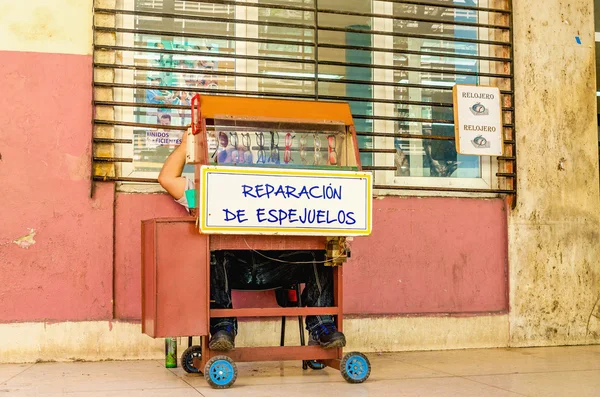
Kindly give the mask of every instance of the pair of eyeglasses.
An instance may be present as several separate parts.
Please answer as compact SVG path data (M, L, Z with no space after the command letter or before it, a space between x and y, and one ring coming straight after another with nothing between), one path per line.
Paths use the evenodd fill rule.
M337 161L336 142L336 137L333 135L329 135L328 137L327 135L328 145L328 160L330 165L337 165Z
M251 141L250 134L248 133L242 133L242 144L245 150L244 155L244 162L248 164L252 164L253 162L253 156L251 150Z
M320 156L321 142L320 138L317 134L313 134L314 144L314 165L319 165L320 160Z
M303 134L300 138L300 156L302 164L306 165L307 164L307 160L306 156L307 156L306 150L306 146L307 140L306 136Z
M292 154L291 147L293 142L294 136L291 135L291 133L287 133L285 137L285 145L284 158L284 162L287 164L292 161Z
M258 132L260 133L257 133L257 143L258 147L257 160L257 164L260 163L264 164L266 161L265 153L264 140L264 135L262 132Z
M276 132L270 132L271 136L271 144L270 148L271 150L270 157L270 161L275 164L279 164L280 162L278 143L279 143L279 134Z
M243 162L244 158L240 154L238 150L238 141L239 143L237 132L231 132L229 133L230 137L230 143L231 145L234 149L231 154L231 159L234 164L236 163Z
M219 137L215 151L212 156L213 158L217 158L216 156L218 152L220 147L226 148L228 145L229 140L225 132L219 132ZM218 161L216 162L220 162L222 161ZM222 159L217 159L220 160Z
M237 149L239 140L238 137L237 132L231 132L229 133L230 137L230 144L236 149Z

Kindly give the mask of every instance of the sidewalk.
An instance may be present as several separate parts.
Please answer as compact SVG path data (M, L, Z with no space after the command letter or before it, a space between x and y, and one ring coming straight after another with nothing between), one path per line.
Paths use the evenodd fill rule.
M20 397L27 396L53 397L58 396L107 397L118 396L133 397L244 396L253 397L336 396L462 396L577 396L600 396L600 345L573 347L412 352L389 354L369 354L373 373L368 381L358 385L347 384L338 372L328 369L321 371L301 370L301 362L269 363L238 363L239 376L234 386L226 390L212 390L201 376L186 374L182 369L168 370L161 361L46 363L14 365L0 365L0 396Z

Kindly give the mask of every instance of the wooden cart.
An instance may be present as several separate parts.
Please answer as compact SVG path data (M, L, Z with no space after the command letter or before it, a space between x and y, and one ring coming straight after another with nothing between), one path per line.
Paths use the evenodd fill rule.
M343 265L350 253L347 236L369 235L371 227L371 179L369 174L362 173L355 132L348 104L338 103L264 99L220 96L195 96L192 103L192 127L188 133L187 163L195 165L195 199L199 208L190 217L147 220L142 223L142 332L154 338L177 336L201 336L201 346L189 346L181 358L185 371L203 373L210 385L216 388L226 388L233 384L237 376L236 362L261 361L302 360L315 369L327 366L340 370L347 382L362 383L368 378L371 369L368 358L357 351L344 355L341 348L327 349L315 346L238 347L227 353L211 351L208 347L210 318L227 317L273 317L321 315L333 315L338 329L343 331ZM228 228L210 223L213 212L207 203L202 186L207 187L207 165L214 170L236 167L242 172L272 172L278 170L315 173L330 172L331 178L359 178L364 185L365 214L360 227L349 230L330 228L296 228L289 225L278 228ZM218 250L248 250L250 246L252 250L325 250L334 274L334 307L302 307L210 309L210 252Z

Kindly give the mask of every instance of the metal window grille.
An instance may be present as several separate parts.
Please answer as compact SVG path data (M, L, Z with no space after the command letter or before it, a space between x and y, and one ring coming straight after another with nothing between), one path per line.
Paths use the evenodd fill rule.
M516 156L514 118L512 15L510 0L436 0L337 1L333 0L96 0L94 6L94 134L93 177L95 181L156 183L156 168L133 167L141 156L136 145L144 131L180 132L185 131L189 107L183 98L195 93L206 93L281 98L317 99L349 102L355 119L363 167L375 173L375 189L488 193L516 195ZM452 87L455 83L499 86L502 94L504 133L504 155L495 159L461 158L454 150ZM452 180L461 163L471 163L464 173L474 179L481 178L484 169L493 176L485 188L450 183L411 184L412 176L435 177L436 181ZM149 92L174 97L176 91L179 99L156 101ZM169 125L161 125L161 112L169 114ZM168 150L157 155L166 157Z

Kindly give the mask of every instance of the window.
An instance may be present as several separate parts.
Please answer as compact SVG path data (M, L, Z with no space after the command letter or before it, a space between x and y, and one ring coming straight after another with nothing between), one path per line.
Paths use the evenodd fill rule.
M166 157L177 143L190 120L189 101L194 92L347 101L351 106L357 131L363 166L374 173L377 188L400 190L469 191L484 193L510 193L514 191L514 144L510 15L510 2L506 0L389 0L385 1L287 0L95 0L95 176L97 180L153 182ZM505 132L505 155L497 159L458 155L455 150L452 99L452 85L457 84L497 85L503 93Z

